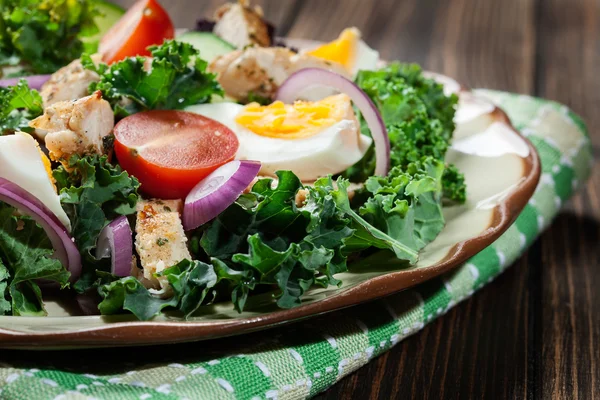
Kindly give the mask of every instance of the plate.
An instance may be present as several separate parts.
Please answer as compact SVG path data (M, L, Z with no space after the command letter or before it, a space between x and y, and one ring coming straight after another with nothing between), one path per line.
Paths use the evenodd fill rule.
M496 240L513 222L532 196L540 176L540 162L535 149L521 134L514 129L505 113L486 99L479 97L450 78L437 74L427 73L443 84L445 91L459 93L459 105L456 117L457 127L453 143L446 160L453 163L465 174L468 201L463 205L444 208L447 224L436 239L422 250L419 262L411 268L381 252L350 265L350 271L335 276L343 281L343 287L315 288L308 291L302 305L292 309L282 310L276 307L271 292L250 297L244 313L238 314L229 301L201 308L203 313L185 320L175 313L166 313L150 321L140 322L129 315L107 316L78 316L74 305L65 299L46 299L49 317L24 317L0 316L0 348L48 349L129 346L189 342L242 334L323 314L389 295L426 281L455 268ZM305 47L307 42L295 41L293 45Z

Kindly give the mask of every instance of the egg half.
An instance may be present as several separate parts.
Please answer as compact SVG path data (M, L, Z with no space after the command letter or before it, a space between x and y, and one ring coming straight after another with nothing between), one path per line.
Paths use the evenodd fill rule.
M359 70L376 70L379 62L379 53L375 50L369 47L365 42L361 40L361 32L355 27L344 29L336 40L311 50L306 51L305 53L322 59L340 64L345 68L352 77L356 76Z
M70 232L71 227L70 221L62 207L55 187L49 160L41 150L35 139L29 134L19 132L13 135L0 136L0 177L8 180L16 184L31 194L47 207Z
M237 135L240 146L235 158L242 160L256 160L261 162L261 174L274 176L277 170L292 170L303 182L311 182L325 175L341 173L361 159L372 143L372 139L360 133L360 128L348 96L344 94L338 94L316 102L297 102L292 105L277 102L263 107L255 103L244 106L234 103L222 103L204 104L189 107L185 110L211 118L225 125Z

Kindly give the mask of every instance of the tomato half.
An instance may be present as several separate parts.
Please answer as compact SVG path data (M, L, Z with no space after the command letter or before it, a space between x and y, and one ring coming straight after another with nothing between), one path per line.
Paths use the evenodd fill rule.
M142 191L150 196L163 199L185 198L194 186L218 167L233 159L239 147L237 136L223 124L203 116L183 111L156 110L134 114L120 121L114 128L115 142L114 149L120 165L128 172L140 180Z
M174 38L174 26L169 16L156 0L139 0L124 15L102 38L99 45L99 51L103 56L103 61L109 64L123 59L129 57L138 55L143 56L149 56L150 52L146 48L150 46L162 44L165 40Z

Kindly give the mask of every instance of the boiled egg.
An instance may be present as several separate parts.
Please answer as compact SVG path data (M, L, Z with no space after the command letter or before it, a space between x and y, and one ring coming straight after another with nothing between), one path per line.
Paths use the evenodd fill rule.
M51 211L70 232L71 226L70 221L62 207L55 186L49 159L41 150L36 140L29 134L18 132L14 135L0 136L0 177L10 181L14 183L35 197Z
M361 40L361 32L355 27L344 29L336 40L313 49L302 52L328 61L337 63L342 65L352 77L356 76L359 70L373 70L377 69L379 61L379 53L375 50L369 47L365 42Z
M303 182L311 182L325 175L340 173L360 160L372 143L372 139L360 133L360 128L348 96L344 94L339 94L314 102L299 101L293 104L285 104L279 101L263 107L255 103L244 106L233 103L220 103L191 106L186 109L222 123L236 133L240 144L236 159L261 161L261 174L272 176L279 170L292 170Z

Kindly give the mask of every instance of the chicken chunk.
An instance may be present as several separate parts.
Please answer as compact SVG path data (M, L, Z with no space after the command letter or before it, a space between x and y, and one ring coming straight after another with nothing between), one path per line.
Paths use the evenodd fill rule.
M160 289L164 295L170 288L166 277L155 278L154 274L172 266L185 259L192 259L187 247L187 238L184 232L180 216L183 205L182 200L140 200L137 204L137 211L136 238L135 245L143 271L143 279L139 280L150 289Z
M45 109L44 114L29 123L30 127L35 129L37 135L44 139L51 159L65 163L71 155L101 154L105 153L104 144L104 138L110 134L114 126L114 115L109 103L102 98L101 92L98 91L91 95L74 101L64 101L53 104Z
M288 49L279 47L249 47L242 50L238 50L224 55L214 60L209 67L210 71L217 74L217 79L228 96L238 100L246 100L250 93L264 97L273 98L278 88L292 73L305 68L320 68L332 71L347 76L349 75L342 65L333 63L307 54L297 54Z
M96 72L84 69L79 58L66 66L60 69L52 75L48 81L42 87L40 93L43 100L44 108L61 101L74 100L88 95L88 88L91 83L101 80L99 76ZM101 54L94 54L91 59L96 63L101 63Z
M271 39L269 33L269 29L263 18L263 10L259 7L250 8L248 0L240 0L237 4L233 3L225 4L216 11L215 16L216 23L213 29L213 33L230 43L238 48L243 48L249 45L255 45L267 47L271 45Z

